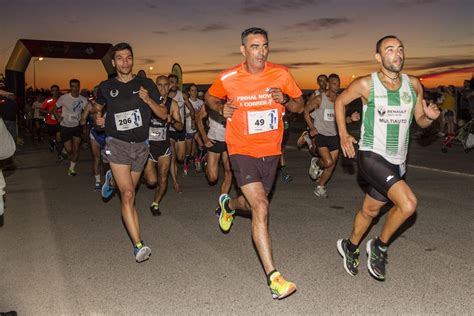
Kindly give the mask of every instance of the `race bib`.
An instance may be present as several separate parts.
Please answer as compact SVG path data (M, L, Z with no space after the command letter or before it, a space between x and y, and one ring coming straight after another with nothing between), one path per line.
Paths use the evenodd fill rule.
M277 109L270 109L272 110L254 111L248 111L247 114L248 130L248 134L253 134L266 132L278 129L278 113Z
M150 127L149 132L149 140L152 141L162 141L166 140L166 127Z
M117 130L118 131L125 131L133 129L142 126L142 120L141 115L139 109L118 113L115 113L114 117Z
M69 115L69 121L73 122L81 120L80 119L80 118L78 114L73 114Z
M324 112L324 121L335 121L335 116L334 109L325 109Z

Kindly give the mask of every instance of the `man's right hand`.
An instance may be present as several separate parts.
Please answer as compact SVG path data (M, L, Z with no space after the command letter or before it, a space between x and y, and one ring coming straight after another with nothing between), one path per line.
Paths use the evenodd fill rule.
M355 157L355 151L354 144L357 144L357 141L352 135L349 134L340 136L340 142L344 157L353 158Z
M313 137L317 135L318 133L318 131L316 127L314 127L310 129L309 133L311 137Z
M204 143L205 147L209 148L213 147L213 146L215 143L215 141L211 139L207 138L208 139L204 140Z

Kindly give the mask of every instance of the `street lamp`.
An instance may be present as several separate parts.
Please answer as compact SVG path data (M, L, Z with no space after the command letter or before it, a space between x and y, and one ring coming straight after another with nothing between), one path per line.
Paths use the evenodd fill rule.
M153 69L152 65L151 67L150 65L148 72L148 77L150 77L151 72Z
M33 72L34 90L36 90L36 77L35 66L37 61L41 61L45 58L42 57L40 57L36 59L33 62Z

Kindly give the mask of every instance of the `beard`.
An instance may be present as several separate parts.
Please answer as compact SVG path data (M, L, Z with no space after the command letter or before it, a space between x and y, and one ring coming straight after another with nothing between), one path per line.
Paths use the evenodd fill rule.
M395 65L394 63L390 63L387 61L383 59L382 62L383 67L388 70L392 72L399 73L403 69L404 61L405 60L401 59L400 65Z

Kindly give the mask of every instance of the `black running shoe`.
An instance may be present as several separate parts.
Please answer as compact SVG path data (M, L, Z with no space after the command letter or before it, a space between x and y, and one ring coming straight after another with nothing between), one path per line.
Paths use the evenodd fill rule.
M368 259L368 264L367 262L368 269L371 275L375 278L379 280L385 280L385 266L387 263L387 247L380 248L374 245L375 239L370 239L367 243L366 248Z
M348 248L348 243L350 242L346 239L339 239L337 242L337 249L340 255L342 256L343 260L344 270L352 276L354 276L358 273L359 259L359 254L360 252L358 248L355 252L351 252Z
M217 206L215 210L215 214L218 218L220 216L221 212L221 207L219 206Z
M159 208L159 204L155 202L153 202L150 206L150 210L153 216L160 216L162 214Z

